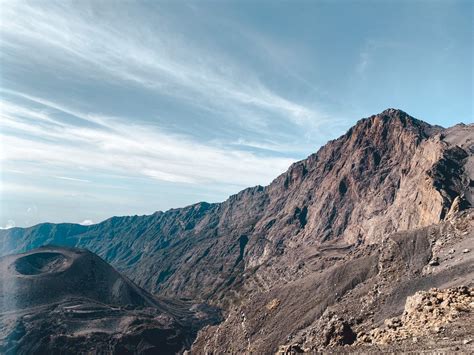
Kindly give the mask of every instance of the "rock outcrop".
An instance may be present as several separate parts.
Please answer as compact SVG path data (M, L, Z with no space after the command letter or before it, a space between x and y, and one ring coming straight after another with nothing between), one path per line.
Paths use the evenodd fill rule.
M387 344L402 340L415 338L415 342L417 342L418 337L432 333L441 333L446 325L453 322L464 313L469 313L474 312L474 287L469 288L465 286L441 290L434 288L427 291L420 291L407 298L404 311L401 317L396 317L384 320L384 327L374 329L368 334L359 334L359 341L363 343L374 343Z

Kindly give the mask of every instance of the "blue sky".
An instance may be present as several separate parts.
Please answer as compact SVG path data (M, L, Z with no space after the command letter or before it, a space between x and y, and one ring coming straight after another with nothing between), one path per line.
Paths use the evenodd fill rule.
M0 227L27 226L46 221L59 222L95 223L113 215L147 214L200 201L218 202L248 186L267 184L294 161L305 158L328 140L338 137L359 119L392 107L400 108L418 118L444 126L473 121L473 3L469 1L93 1L7 1L0 2L0 169Z

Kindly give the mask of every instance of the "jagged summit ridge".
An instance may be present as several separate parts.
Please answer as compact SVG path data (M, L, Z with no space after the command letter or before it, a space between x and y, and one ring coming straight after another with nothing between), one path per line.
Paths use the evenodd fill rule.
M435 134L442 130L442 127L431 125L421 120L415 118L400 109L389 108L378 114L359 120L348 132L348 134L364 135L367 134L380 134L385 135L390 134L390 131L400 134L402 131L411 132L416 135L426 138Z

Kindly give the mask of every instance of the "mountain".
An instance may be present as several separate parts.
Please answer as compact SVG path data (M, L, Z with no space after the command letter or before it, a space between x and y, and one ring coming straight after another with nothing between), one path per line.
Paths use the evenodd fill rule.
M0 351L5 354L28 354L98 352L129 353L155 353L159 351L166 353L174 353L190 346L199 328L206 324L218 320L218 314L208 307L164 300L155 298L120 274L99 257L86 250L60 247L44 247L25 253L0 257L0 315L2 327L0 329Z
M246 189L218 204L201 203L148 216L114 217L92 227L69 224L42 224L28 228L16 228L0 231L1 254L17 253L48 244L82 247L95 252L146 290L161 296L209 302L223 309L227 317L219 326L203 329L193 348L197 351L271 352L293 339L310 347L337 345L332 337L339 329L355 342L357 332L378 326L386 318L402 312L406 297L428 287L458 286L447 282L456 276L459 284L473 276L468 252L455 257L450 268L425 269L434 258L443 258L435 243L445 239L444 246L466 246L472 242L472 208L474 201L474 126L462 124L446 129L417 120L400 110L388 109L381 113L361 120L340 138L329 142L316 153L293 165L266 187L258 186ZM357 300L355 309L348 304L344 312L356 314L361 310L359 299L365 300L362 314L355 320L343 319L334 323L334 329L326 327L331 312L339 313L344 302ZM327 342L302 333L329 334Z

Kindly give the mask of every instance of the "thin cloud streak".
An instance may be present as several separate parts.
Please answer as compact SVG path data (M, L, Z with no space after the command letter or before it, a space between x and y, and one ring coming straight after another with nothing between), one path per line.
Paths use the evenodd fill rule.
M120 174L135 174L166 182L194 184L224 183L242 186L252 185L256 180L268 183L276 174L284 170L293 160L288 158L260 157L250 152L211 146L196 142L188 137L163 133L154 127L128 123L127 119L79 113L64 107L64 112L74 113L79 117L86 118L92 122L100 122L106 129L100 130L72 125L50 117L54 109L61 106L53 103L39 110L44 117L44 122L60 122L51 126L36 124L34 119L38 114L37 108L17 107L13 102L7 102L0 107L8 107L9 111L1 112L2 118L0 125L4 149L1 159L7 162L21 161L26 162L34 162L48 166L58 166L72 172L76 171L78 166L94 171L114 172ZM74 180L58 174L55 178ZM57 111L54 116L59 117L61 111ZM14 133L7 134L7 128ZM74 179L85 182L90 180ZM40 99L35 102L47 102ZM14 115L21 111L22 115Z
M90 180L75 178L63 176L52 176L52 177L57 179L70 181L81 182L88 183L92 182Z
M85 75L90 75L95 70L115 80L130 81L145 88L159 91L163 95L169 95L193 102L200 107L204 101L208 107L233 113L257 110L272 112L273 117L289 121L296 125L314 128L329 120L327 115L283 97L269 89L258 80L256 75L232 63L226 62L216 53L210 55L195 47L188 40L185 45L174 33L163 33L157 38L152 39L145 35L147 29L137 25L133 32L120 31L112 24L102 23L86 12L82 12L78 15L57 4L46 9L41 8L38 2L34 6L19 2L12 2L4 5L3 23L0 28L4 36L2 43L20 43L16 47L45 49L51 53L47 58L35 58L40 61L55 61L55 66L62 62L64 67L82 65ZM35 56L35 52L30 50L30 55ZM96 26L90 26L90 22L95 22ZM252 119L246 123L252 125ZM146 40L146 45L140 45Z

